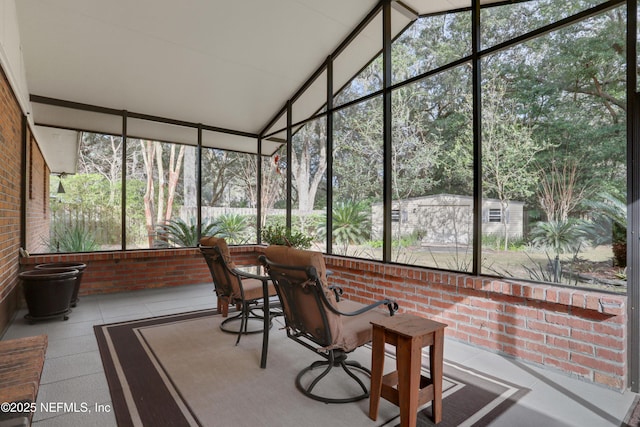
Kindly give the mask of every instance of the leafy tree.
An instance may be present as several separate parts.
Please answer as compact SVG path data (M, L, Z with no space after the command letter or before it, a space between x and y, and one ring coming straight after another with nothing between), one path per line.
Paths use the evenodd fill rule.
M178 182L180 176L185 147L181 144L176 158L176 144L168 144L170 156L168 160L168 184L166 184L165 167L163 156L164 144L159 141L140 140L146 175L146 190L143 198L145 209L146 226L149 237L149 245L153 246L153 237L158 226L162 226L171 220L173 212L173 203ZM158 180L157 196L155 189L155 179ZM165 200L165 188L167 188L167 194Z
M589 188L596 192L625 188L626 89L625 78L625 26L624 7L620 7L531 40L491 58L495 67L509 84L511 94L525 107L520 114L532 125L534 139L548 142L557 148L552 152L542 153L537 159L543 164L567 164L580 152L580 162L577 166L577 189ZM543 6L535 14L544 22L552 22L575 11L594 5L592 1L564 3L561 7L547 7L548 2L541 2ZM510 22L504 27L509 28L514 15L511 8L495 8L494 15L500 14Z
M108 201L109 205L119 204L117 188L120 188L120 183L122 175L122 156L123 142L121 137L111 135L83 132L82 131L80 149L78 153L78 171L81 173L95 173L104 176L109 183Z
M486 196L499 198L501 204L504 235L504 250L508 250L507 214L510 201L527 197L534 193L534 186L537 176L536 171L533 167L536 154L547 148L547 144L535 140L532 136L532 130L526 124L522 124L517 113L517 105L506 96L506 89L500 80L495 79L485 82L483 93L482 143L483 185Z
M585 187L580 188L576 185L581 181L578 174L579 166L579 160L568 159L560 166L557 161L552 161L550 165L537 165L538 173L537 173L540 184L538 190L538 200L541 207L544 211L548 221L568 221L569 214L573 213L583 200L588 191Z
M229 186L232 184L232 177L239 162L239 158L236 153L215 149L207 149L203 150L202 159L203 165L202 188L203 205L210 206L216 206L219 202Z
M327 166L326 137L326 129L325 120L315 120L306 124L300 128L293 138L292 151L292 185L295 187L299 210L305 212L313 210L317 193L321 183L325 180L325 173Z

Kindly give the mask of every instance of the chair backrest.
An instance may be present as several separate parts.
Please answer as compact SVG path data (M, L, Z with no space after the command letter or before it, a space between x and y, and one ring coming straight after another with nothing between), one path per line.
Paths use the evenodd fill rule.
M241 292L240 285L238 282L239 279L230 271L237 267L231 260L229 250L226 242L224 238L212 237L203 237L200 241L199 249L206 261L210 271L213 280L217 295L221 296L241 298Z
M326 280L326 268L321 252L300 250L284 246L270 245L265 250L265 256L260 258L274 283L283 308L287 330L290 336L303 336L321 347L332 348L342 336L342 323L341 316L328 308L329 303L337 308L337 302L333 291L328 288Z

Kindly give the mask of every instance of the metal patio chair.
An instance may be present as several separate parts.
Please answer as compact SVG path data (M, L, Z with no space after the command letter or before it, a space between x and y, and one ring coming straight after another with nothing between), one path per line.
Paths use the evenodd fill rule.
M264 298L263 287L263 282L268 280L268 296L276 296L276 290L268 277L249 273L238 268L231 260L228 247L224 238L210 237L205 237L200 240L199 249L207 263L213 280L218 301L217 311L224 317L228 316L229 305L235 305L239 313L232 317L225 319L220 326L223 331L237 334L236 346L243 334L262 332L263 318L264 314L255 313L254 310L263 308L260 304ZM261 319L260 328L251 330L247 327L250 319ZM240 321L239 327L235 328L229 324Z
M347 360L347 354L370 342L372 338L371 321L394 315L399 306L392 300L382 299L370 305L366 305L340 298L342 292L339 288L327 286L325 264L321 253L294 249L289 247L270 245L259 259L263 264L274 283L281 303L288 337L323 356L324 360L314 362L299 373L296 379L296 385L301 392L310 398L327 403L344 403L357 401L369 397L368 388L354 371L361 371L370 377L370 370L355 361ZM327 396L313 391L322 379L326 378L333 367L340 367L357 383L356 392L349 391L350 395L343 397ZM386 306L387 310L376 309Z

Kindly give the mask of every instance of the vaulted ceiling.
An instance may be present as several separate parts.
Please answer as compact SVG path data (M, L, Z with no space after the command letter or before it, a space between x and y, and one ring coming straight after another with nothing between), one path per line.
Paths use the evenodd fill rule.
M16 4L29 93L33 95L228 129L252 135L260 133L274 116L377 4L379 0L254 0L232 1L206 0L18 0ZM105 117L59 109L35 103L32 112L34 123L72 128L82 121L81 129L118 133L122 120L117 117ZM402 3L409 9L421 14L470 6L470 0L407 0ZM41 127L43 139L73 141L74 135ZM218 135L211 135L211 145L229 149L242 142L229 135L225 144ZM167 127L148 130L141 122L138 136L157 137L156 133L172 133ZM374 49L382 44L377 33L369 43ZM52 164L52 170L69 168ZM44 153L52 159L57 155Z

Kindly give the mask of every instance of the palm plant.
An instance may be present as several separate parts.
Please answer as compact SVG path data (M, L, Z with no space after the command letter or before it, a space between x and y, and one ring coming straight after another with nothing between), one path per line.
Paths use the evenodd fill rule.
M356 244L361 244L370 239L371 227L370 206L364 202L356 202L352 201L339 203L335 205L332 211L333 216L332 237L332 241L342 246L342 254L346 254L349 245ZM327 231L326 222L318 228L318 233L321 238L326 238Z
M180 218L178 219L168 221L163 228L163 236L167 241L179 247L195 247L198 243L197 223L196 225L192 219L188 223ZM202 225L201 236L212 236L221 234L217 221L213 221Z
M218 228L219 234L233 244L240 244L245 243L248 239L246 235L249 225L247 217L239 214L231 213L227 213L216 218L216 224Z
M540 247L551 248L555 255L554 261L550 261L553 276L553 281L559 283L562 275L561 266L559 258L560 254L570 252L577 253L584 242L586 234L583 221L569 219L561 221L538 222L531 232L532 244Z

